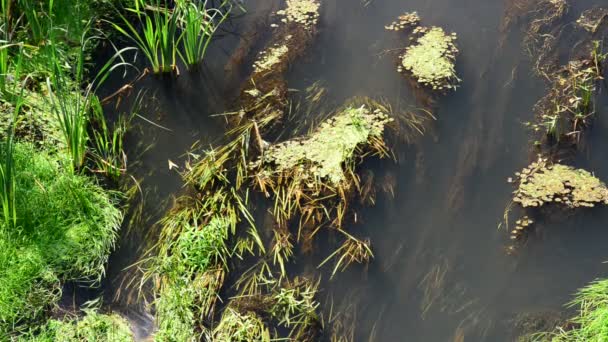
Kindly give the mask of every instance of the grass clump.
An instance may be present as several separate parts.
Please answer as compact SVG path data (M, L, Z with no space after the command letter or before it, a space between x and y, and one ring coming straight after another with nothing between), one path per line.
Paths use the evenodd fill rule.
M519 340L528 341L539 341L562 342L579 341L598 342L608 340L608 279L603 279L594 282L579 290L574 300L567 305L570 307L578 307L579 311L577 316L569 320L568 324L556 327L551 331L538 333L523 337Z
M24 324L33 322L55 304L61 292L61 283L68 280L99 280L104 271L103 266L114 243L122 217L112 198L89 178L71 172L68 159L57 163L57 159L26 144L16 143L14 151L14 188L16 219L13 225L2 224L0 259L0 311L0 336L7 335Z
M225 310L219 323L213 330L213 341L228 341L247 342L251 341L270 342L271 338L270 331L265 325L263 321L258 315L253 312L249 312L242 314L230 307Z
M42 327L40 332L36 334L25 335L17 340L24 342L97 342L103 341L114 342L133 342L134 338L129 325L127 321L118 314L102 314L94 310L85 310L85 316L78 318L69 318L62 320L58 320L54 319L50 320Z
M454 64L458 50L455 45L456 36L455 32L449 35L441 28L437 27L430 27L430 28L418 26L413 33L421 35L415 41L414 45L407 47L405 52L400 56L401 62L399 70L404 70L410 73L417 81L421 85L430 87L435 90L451 89L455 89L460 80L456 74Z

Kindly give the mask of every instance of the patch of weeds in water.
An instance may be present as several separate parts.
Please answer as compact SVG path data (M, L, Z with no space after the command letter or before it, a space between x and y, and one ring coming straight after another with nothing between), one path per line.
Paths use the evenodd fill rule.
M69 169L69 161L63 158L59 163L56 158L25 144L17 143L14 150L16 225L2 228L3 235L0 239L0 264L5 266L0 269L0 336L13 334L24 326L42 317L58 300L61 283L70 280L87 280L98 282L104 271L103 267L113 246L122 217L112 198L89 178L72 173Z
M589 58L569 62L566 66L551 74L551 89L535 106L535 111L538 118L537 123L527 123L525 124L536 132L545 132L547 139L546 143L551 144L569 141L573 143L578 143L582 135L584 128L590 124L592 118L595 113L594 100L598 87L597 83L603 78L602 66L606 58L606 54L602 53L599 42L595 42Z
M128 323L124 318L117 314L104 314L100 313L95 310L84 310L85 316L72 318L64 318L63 320L51 319L36 333L30 333L20 337L17 341L24 342L79 342L83 341L92 342L96 341L121 342L133 342L134 338Z
M608 17L608 9L596 7L583 11L577 20L576 25L593 34L597 32L600 27L605 21Z
M239 117L255 118L257 121L265 116L279 114L279 120L286 112L288 103L287 96L288 89L285 74L293 61L304 54L316 35L318 22L320 3L316 0L288 0L284 9L276 12L276 16L281 19L276 23L271 24L272 29L272 38L266 43L253 64L253 71L241 87L240 104L241 109Z

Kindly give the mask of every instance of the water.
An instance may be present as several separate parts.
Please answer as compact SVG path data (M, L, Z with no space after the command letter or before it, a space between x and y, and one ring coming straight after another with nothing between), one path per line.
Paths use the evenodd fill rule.
M506 2L494 0L324 0L318 38L306 57L294 64L289 74L289 88L302 89L320 80L328 90L328 103L334 108L352 96L384 97L398 108L421 106L403 77L396 72L395 56L382 51L403 47L405 42L383 28L402 12L417 10L425 26L435 25L459 33L457 71L463 82L457 91L440 98L433 108L437 120L413 146L400 142L394 143L397 164L387 160L366 162L363 167L374 172L377 181L395 179L395 198L379 193L376 206L359 210L360 223L349 228L355 235L371 239L375 257L368 267L356 266L328 281L329 266L318 273L323 275L321 303L326 315L331 303L352 303L356 341L502 341L514 340L514 318L523 313L544 313L561 310L576 289L608 273L605 225L608 209L583 210L574 215L537 216L535 228L525 245L519 246L515 255L508 255L504 248L509 244L507 231L497 229L514 188L505 180L533 159L530 137L521 122L533 120L533 104L545 94L545 83L533 74L529 58L522 52L520 23L514 23L509 32L501 32ZM209 116L229 109L241 73L225 75L223 66L240 37L228 33L215 44L203 70L191 76L184 72L177 81L149 78L137 87L151 88L159 102L148 105L147 117L172 131L163 130L141 122L141 131L132 137L129 153L137 161L134 173L148 193L144 210L150 216L129 233L123 233L118 251L112 257L109 269L108 298L123 290L125 279L137 277L135 270L122 271L141 256L141 246L148 246L157 232L152 225L169 205L166 199L179 194L182 184L175 170L168 170L168 159L177 163L194 143L210 144L220 138L225 128L221 118ZM606 105L600 101L597 118L587 136L589 144L570 161L593 172L608 181L608 163L603 155ZM250 13L232 22L228 30L238 33L280 1L251 0ZM338 246L322 242L313 257L300 259L311 267L293 267L312 269ZM597 5L608 6L607 0L573 2L566 21L576 20L581 10ZM155 146L138 158L134 141L154 142ZM137 301L121 300L116 308L137 308ZM141 337L150 332L150 318L141 323Z

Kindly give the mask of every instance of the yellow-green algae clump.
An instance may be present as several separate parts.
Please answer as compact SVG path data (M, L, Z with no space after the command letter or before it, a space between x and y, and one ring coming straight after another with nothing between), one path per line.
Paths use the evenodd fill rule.
M285 9L276 12L277 15L283 17L281 20L284 23L294 22L295 23L300 24L307 28L311 28L317 24L319 16L319 11L320 3L315 0L287 0L287 5Z
M587 171L560 164L549 164L547 159L540 158L540 159L516 174L520 181L519 186L515 193L514 201L521 204L524 207L538 207L551 202L561 203L569 207L592 207L596 204L601 203L608 204L608 189L604 183Z
M458 50L455 45L456 33L447 34L441 27L432 27L428 28L419 26L412 32L415 34L422 34L419 38L415 39L415 44L406 48L405 53L400 56L401 62L400 71L404 70L411 73L421 85L428 86L436 90L449 89L455 89L460 80L456 75L454 63Z
M361 144L367 143L372 138L381 138L386 124L393 120L378 109L371 111L365 105L357 108L350 107L324 122L316 131L306 138L298 138L270 146L256 164L271 164L275 167L266 168L266 172L284 172L295 171L306 178L315 179L325 179L336 185L345 179L343 164L352 158L357 147Z

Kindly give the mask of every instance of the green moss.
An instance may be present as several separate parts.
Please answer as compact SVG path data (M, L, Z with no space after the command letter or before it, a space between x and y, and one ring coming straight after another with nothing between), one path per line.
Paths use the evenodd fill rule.
M101 314L95 311L87 311L85 316L79 319L53 320L48 321L39 334L21 337L18 341L25 342L99 342L103 341L112 342L130 342L134 341L128 322L123 318L116 314Z
M570 207L592 207L596 204L604 203L608 205L608 188L597 178L587 171L559 164L550 165L546 159L540 159L516 174L519 178L519 185L515 193L514 201L521 204L524 207L539 207L547 203L554 202L563 204Z
M454 64L458 50L454 43L456 39L456 34L447 35L442 28L436 27L427 28L425 27L418 27L414 30L414 34L423 34L419 38L415 39L415 44L409 46L401 57L401 63L403 70L409 71L419 84L431 87L434 89L455 89L460 80L456 74Z
M356 148L374 138L381 138L386 124L392 120L387 115L378 110L373 112L364 106L357 108L349 107L323 123L316 131L306 138L298 138L270 146L265 152L262 158L255 165L262 165L266 173L297 171L307 180L321 179L337 184L345 179L344 170L344 164L353 159Z
M69 168L64 167L69 160L56 160L60 155L51 156L44 152L35 150L31 145L17 144L15 152L16 195L17 225L13 228L2 227L3 234L0 238L0 322L0 336L9 334L14 328L37 319L57 301L62 281L77 279L98 280L104 272L104 264L113 246L122 217L109 195L89 178L72 173Z

